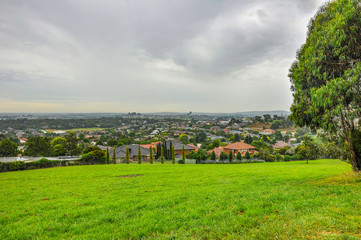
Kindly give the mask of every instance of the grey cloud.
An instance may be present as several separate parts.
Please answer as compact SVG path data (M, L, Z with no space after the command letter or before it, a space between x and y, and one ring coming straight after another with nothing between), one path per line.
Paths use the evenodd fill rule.
M128 104L143 111L145 102L151 105L148 109L156 110L170 105L181 111L193 106L199 111L236 111L274 108L287 109L291 101L291 93L279 94L277 89L289 89L287 70L295 55L296 50L305 39L306 27L309 19L323 1L311 0L298 0L294 1L278 0L273 1L259 0L195 1L191 0L173 1L154 0L150 1L96 1L74 0L55 1L39 0L30 1L20 0L4 0L0 4L0 77L2 87L0 91L3 101L11 101L16 90L22 101L41 101L63 104L64 108L71 102L81 102L83 107L89 102L101 102L107 106L107 111L119 111ZM220 107L228 102L249 102L250 92L261 95L260 101L247 104L234 104L237 109ZM245 96L236 94L246 86L250 89ZM270 82L279 86L275 87L268 86ZM270 105L270 97L275 104ZM270 87L263 90L262 86Z

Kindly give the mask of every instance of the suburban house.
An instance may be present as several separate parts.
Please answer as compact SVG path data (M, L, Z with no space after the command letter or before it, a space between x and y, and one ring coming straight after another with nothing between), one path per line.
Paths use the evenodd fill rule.
M289 145L285 142L280 141L282 142L277 142L274 144L273 145L273 149L278 149L286 147L289 147Z
M276 131L272 129L264 129L263 131L258 134L263 135L270 135L275 134Z
M196 151L200 148L190 144L182 144L182 143L175 141L168 141L166 142L168 150L170 148L170 144L171 142L173 147L174 145L175 155L182 155L182 151L183 145L184 145L185 153L185 155L189 154L192 151ZM145 144L140 146L149 149L151 145L154 151L158 150L157 149L157 144L162 144L162 141L154 142L150 144Z
M126 157L126 149L128 146L129 152L129 156L130 160L135 161L137 161L138 160L139 144L133 144L131 145L126 145L115 148L116 154L116 158L119 159L125 159ZM142 161L149 161L149 158L150 154L149 147L148 149L141 146L140 147L141 154L142 158ZM113 155L113 147L109 147L109 154L111 158ZM97 146L101 149L105 151L107 147L105 146Z
M258 153L258 151L256 151L254 146L248 144L243 141L240 142L232 143L226 146L222 147L216 148L207 152L207 154L211 154L213 150L218 158L223 150L226 154L230 154L229 153L231 150L233 154L235 157L239 151L243 157L246 153L248 151L251 155L254 154Z

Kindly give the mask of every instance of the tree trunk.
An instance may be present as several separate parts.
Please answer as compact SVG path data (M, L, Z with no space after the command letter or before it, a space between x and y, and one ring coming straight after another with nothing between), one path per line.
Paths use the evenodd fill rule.
M351 162L353 169L354 172L360 172L361 170L361 132L357 131L359 130L354 130L352 133L352 138L349 145L351 156Z

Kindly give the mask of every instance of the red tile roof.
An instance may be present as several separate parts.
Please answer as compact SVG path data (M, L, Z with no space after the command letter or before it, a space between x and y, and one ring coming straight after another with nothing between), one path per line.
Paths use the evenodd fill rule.
M243 140L242 142L238 142L230 144L224 147L224 149L237 150L242 150L255 149L255 147L246 143L245 144Z
M223 147L217 147L219 148L214 148L213 150L207 151L207 154L212 154L213 151L214 151L217 157L219 157L219 156L223 150Z

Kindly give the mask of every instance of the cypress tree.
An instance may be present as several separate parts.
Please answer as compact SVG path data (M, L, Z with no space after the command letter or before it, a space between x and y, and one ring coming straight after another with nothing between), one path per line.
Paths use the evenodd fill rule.
M245 155L245 158L248 159L250 159L250 154L248 150L247 151Z
M161 147L161 154L160 159L162 164L164 164L165 157L164 156L164 149L165 148Z
M226 156L226 154L222 151L220 155L220 159L221 161L225 160Z
M237 156L237 160L241 160L242 159L242 155L241 155L240 151L238 151Z
M233 158L233 153L231 149L228 156L229 163L230 162L232 162Z
M172 159L173 161L173 147L172 142L170 142L170 146L168 151L169 153L169 159Z
M156 151L156 159L158 160L160 158L161 150L161 145L159 142L156 147L157 148Z
M113 158L112 161L113 159L113 164L116 164L116 149L114 145L113 150Z
M165 160L168 160L169 159L167 145L166 141L164 141L163 144L163 151Z
M212 151L211 156L211 160L216 160L216 155L214 151Z
M182 146L182 158L184 165L186 163L185 160L185 152L184 143Z
M149 149L150 150L150 154L149 161L150 159L150 164L153 164L153 149L151 145Z
M172 163L175 164L175 150L173 145L172 148Z
M126 162L128 165L130 161L129 156L129 149L130 148L126 147Z
M141 164L142 162L141 148L139 144L138 146L138 164Z
M110 160L109 147L107 143L106 156L106 164L109 164L110 162Z

